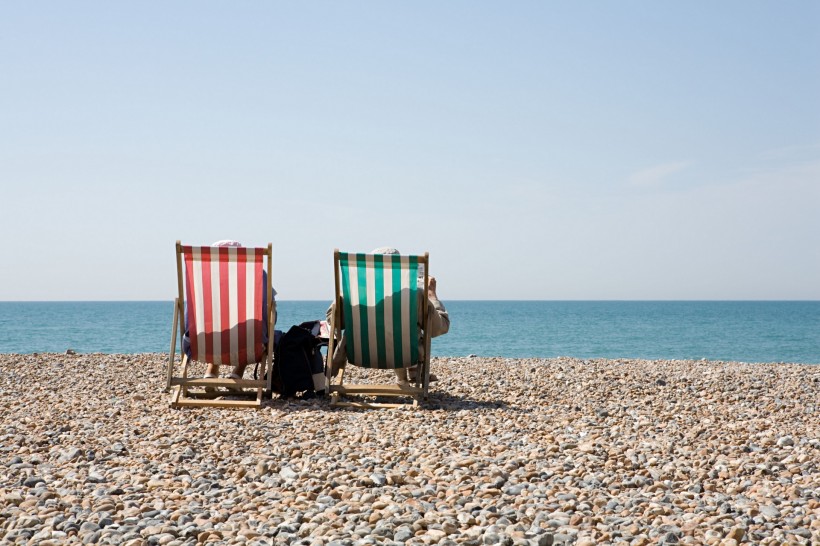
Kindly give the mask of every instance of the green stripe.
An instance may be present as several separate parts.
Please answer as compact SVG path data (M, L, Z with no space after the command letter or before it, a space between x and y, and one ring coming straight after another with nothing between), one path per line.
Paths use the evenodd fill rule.
M417 362L419 359L419 343L418 320L418 284L417 280L418 274L418 256L410 256L410 271L409 326L408 324L411 333L410 342L411 355L410 356L411 362Z
M347 360L353 363L354 346L358 341L357 337L353 331L352 310L352 304L350 287L349 262L349 254L345 253L340 253L340 268L342 276L343 315L345 330Z
M384 267L385 255L375 255L374 260L375 286L376 314L375 332L377 345L378 359L378 367L383 368L389 367L386 355L385 336L385 327L384 310L385 304L384 300L385 296L384 291Z
M360 331L357 338L361 343L361 360L360 365L372 368L369 342L371 326L368 321L367 304L367 279L366 275L367 271L366 258L366 254L356 254L357 270L359 316L360 318Z
M394 352L394 361L396 367L404 367L402 336L404 328L402 322L401 282L400 255L391 255L391 261L393 264L392 277L393 307L392 311L394 328L393 334Z

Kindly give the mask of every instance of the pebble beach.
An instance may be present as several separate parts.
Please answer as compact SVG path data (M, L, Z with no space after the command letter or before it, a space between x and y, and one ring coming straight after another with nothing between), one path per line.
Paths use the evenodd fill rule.
M693 361L467 358L435 358L431 367L440 380L432 384L430 401L425 407L382 410L330 409L326 399L266 401L261 410L170 409L164 388L166 355L2 354L0 362L0 544L107 544L138 545L249 544L298 544L318 546L365 544L643 545L648 544L820 544L820 366Z

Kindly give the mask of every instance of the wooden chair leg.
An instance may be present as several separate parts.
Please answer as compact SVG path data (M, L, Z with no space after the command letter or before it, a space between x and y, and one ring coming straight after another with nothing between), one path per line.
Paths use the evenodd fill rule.
M171 381L173 374L173 369L175 354L177 331L177 327L179 315L179 299L176 297L174 305L171 342L167 372L165 393L170 392L171 386Z

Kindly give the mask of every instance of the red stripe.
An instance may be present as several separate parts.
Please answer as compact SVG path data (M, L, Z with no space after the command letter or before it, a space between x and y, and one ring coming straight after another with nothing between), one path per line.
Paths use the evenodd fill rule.
M191 350L192 359L197 361L198 353L197 326L195 308L196 298L194 289L193 276L193 257L191 247L183 247L183 252L186 271L186 275L185 279L186 283L186 297L187 325Z
M247 339L247 324L246 293L247 289L246 274L247 251L244 249L239 249L238 253L237 268L237 276L238 284L237 291L239 299L238 304L238 325L239 355L240 362L248 362Z
M263 270L263 262L261 258L264 256L262 249L255 249L254 278L256 296L254 303L254 314L255 320L253 321L254 329L254 355L252 355L256 361L260 360L263 353L264 344L263 343L263 322L262 318L263 314L262 310L263 278L262 272ZM273 341L269 339L269 344ZM265 297L269 296L266 293Z
M230 295L229 288L230 284L229 271L229 247L218 247L220 259L219 267L220 295L220 307L221 339L222 343L221 347L222 363L231 363L230 346L230 327L231 329L229 308L230 302Z
M213 362L213 341L212 337L214 328L213 319L212 284L211 283L211 249L203 246L201 255L202 257L202 280L203 292L202 296L204 305L204 316L205 324L203 329L205 334L204 360L207 362Z

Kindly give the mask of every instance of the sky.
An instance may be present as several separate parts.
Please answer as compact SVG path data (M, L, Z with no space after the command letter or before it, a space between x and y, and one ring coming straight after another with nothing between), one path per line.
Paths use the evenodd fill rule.
M0 7L0 231L5 249L0 258L0 300L169 300L176 296L175 241L204 245L233 238L249 246L274 244L273 281L281 300L330 299L333 291L332 250L365 251L388 245L407 253L428 252L441 299L637 300L820 299L820 1L650 2L493 2L480 0L443 2L262 2L11 2Z

